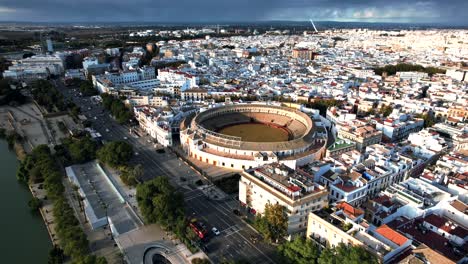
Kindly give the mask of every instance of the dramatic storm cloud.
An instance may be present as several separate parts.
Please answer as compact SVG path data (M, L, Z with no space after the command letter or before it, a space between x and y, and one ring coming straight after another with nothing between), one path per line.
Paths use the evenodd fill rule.
M324 20L347 21L388 22L435 22L468 24L468 0L425 0L419 1L403 0L263 0L104 0L0 0L0 21L42 21L49 22L72 21L108 21L112 22L127 21L199 22L290 20Z

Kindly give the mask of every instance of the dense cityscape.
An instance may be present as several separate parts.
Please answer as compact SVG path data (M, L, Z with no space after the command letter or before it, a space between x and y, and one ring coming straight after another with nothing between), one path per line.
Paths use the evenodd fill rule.
M17 178L15 184L27 187L28 199L23 205L12 197L3 202L32 212L25 217L39 217L46 227L47 239L36 238L44 247L37 257L19 252L35 244L4 245L12 255L4 263L145 263L253 263L468 263L468 30L462 26L444 26L380 23L315 22L311 20L298 22L218 23L4 23L0 25L0 135L9 147L2 154L3 177ZM16 155L17 163L7 160L8 150ZM19 224L10 229L22 229Z

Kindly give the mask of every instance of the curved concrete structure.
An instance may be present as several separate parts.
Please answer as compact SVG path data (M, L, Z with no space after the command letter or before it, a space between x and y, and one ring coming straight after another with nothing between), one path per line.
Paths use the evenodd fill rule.
M324 155L326 140L326 130L304 113L290 108L263 104L237 104L212 108L188 118L182 122L180 135L181 143L189 156L212 165L241 170L255 167L272 162L280 162L292 167L310 162ZM225 135L217 132L224 127L246 123L259 123L289 131L289 140L272 142L257 142L245 141L240 137Z
M180 252L175 252L168 247L164 245L160 244L154 244L145 248L143 255L143 259L142 263L145 264L183 264L188 263L184 257L180 255Z

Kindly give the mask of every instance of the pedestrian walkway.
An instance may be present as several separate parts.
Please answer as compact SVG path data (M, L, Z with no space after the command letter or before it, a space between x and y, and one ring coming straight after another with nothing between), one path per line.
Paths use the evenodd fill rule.
M164 230L158 224L151 224L121 235L115 239L118 245L126 257L126 260L130 263L153 263L145 261L149 255L148 251L151 249L153 254L160 254L166 257L174 264L180 264L191 263L191 259L196 258L208 258L203 252L199 252L192 254L185 245L175 238L173 234Z
M40 211L41 214L49 234L51 240L53 245L58 245L60 241L59 241L57 233L55 229L55 220L53 214L53 201L48 199L44 199L47 195L45 189L41 188L43 184L37 183L38 184L33 184L29 186L31 192L33 196L41 200L42 204Z

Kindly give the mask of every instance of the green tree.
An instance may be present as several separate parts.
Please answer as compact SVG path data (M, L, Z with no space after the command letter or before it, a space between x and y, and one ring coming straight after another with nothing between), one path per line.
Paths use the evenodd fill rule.
M114 96L107 94L101 94L102 101L103 105L107 110L111 111L112 114L119 123L123 124L128 122L133 116L131 109L130 109L119 99L114 97Z
M180 193L175 191L174 187L169 182L167 177L158 177L154 179L138 185L137 188L136 196L139 207L145 219L149 223L158 223L165 227L173 228L172 225L184 217L183 195Z
M34 197L29 200L28 205L32 211L38 211L42 206L42 201L39 199L35 197Z
M312 264L316 262L320 254L319 250L316 244L310 240L298 236L291 241L288 241L278 247L279 254L284 258L284 263L297 264Z
M97 154L97 158L102 162L107 164L112 167L116 167L121 165L125 165L133 156L133 147L126 142L122 141L116 141L110 142L105 144L102 148L98 150Z
M423 72L427 73L431 76L437 73L443 73L447 72L443 69L441 69L433 67L428 67L426 68L420 65L416 64L399 63L401 64L393 65L387 65L383 67L375 68L374 67L374 72L378 75L383 75L384 71L385 72L389 75L395 75L397 71L398 72L403 72L412 71Z
M48 257L48 264L60 264L64 263L64 258L65 258L63 250L59 247L58 246L54 246L49 252Z
M265 206L264 215L257 215L254 221L254 225L260 233L261 232L265 237L265 238L271 241L277 241L283 237L287 234L288 219L284 211L284 207L279 204L266 204Z
M265 234L269 234L269 225L266 219L266 218L261 215L257 215L254 220L253 226L254 224L254 226L260 233Z
M420 118L422 118L424 121L424 128L431 127L436 123L436 118L435 118L433 113L431 112L427 112L425 113L416 115L415 117Z
M77 260L72 263L74 264L107 264L107 260L103 257L98 257L94 255L84 255L86 256L82 256Z
M320 115L324 116L326 115L326 111L329 107L336 106L340 105L341 103L342 102L334 99L324 100L326 99L314 99L313 101L305 104L306 106L310 108L317 109L320 111Z
M287 234L288 218L284 211L284 207L278 203L276 204L266 204L264 213L264 217L265 217L269 227L269 239L276 241Z
M83 163L95 159L96 157L97 144L90 137L86 136L79 139L69 139L64 141L69 153L72 163Z
M49 82L45 80L38 80L33 82L31 86L32 87L31 92L33 98L39 105L43 106L46 110L50 112L56 111L63 111L67 108L62 94Z
M194 264L208 264L212 263L208 260L204 258L195 258L191 260L191 263Z
M338 264L335 257L335 250L331 248L326 248L322 250L320 256L317 261L318 264Z
M74 212L65 199L66 198L61 197L56 199L54 203L53 212L56 222L56 230L61 243L61 247L66 255L71 257L74 260L79 260L86 255L89 250L88 248L89 244L85 234L79 225L79 223L74 214Z
M10 105L14 106L22 104L26 102L26 97L22 95L19 89L12 89L8 80L2 79L0 81L0 105Z
M340 264L344 263L357 264L375 264L379 263L375 255L372 254L361 246L348 246L344 244L340 244L336 247L332 248L327 248L322 251L318 260L318 264Z
M144 174L144 170L141 164L139 164L133 167L124 167L121 171L120 179L128 186L136 186L138 183L138 179Z
M96 95L98 94L98 90L94 88L93 84L91 81L87 80L86 81L82 81L79 88L81 93L85 96L91 96Z
M383 104L379 110L379 113L383 115L385 117L389 116L392 112L393 111L393 107L390 105L385 105Z

